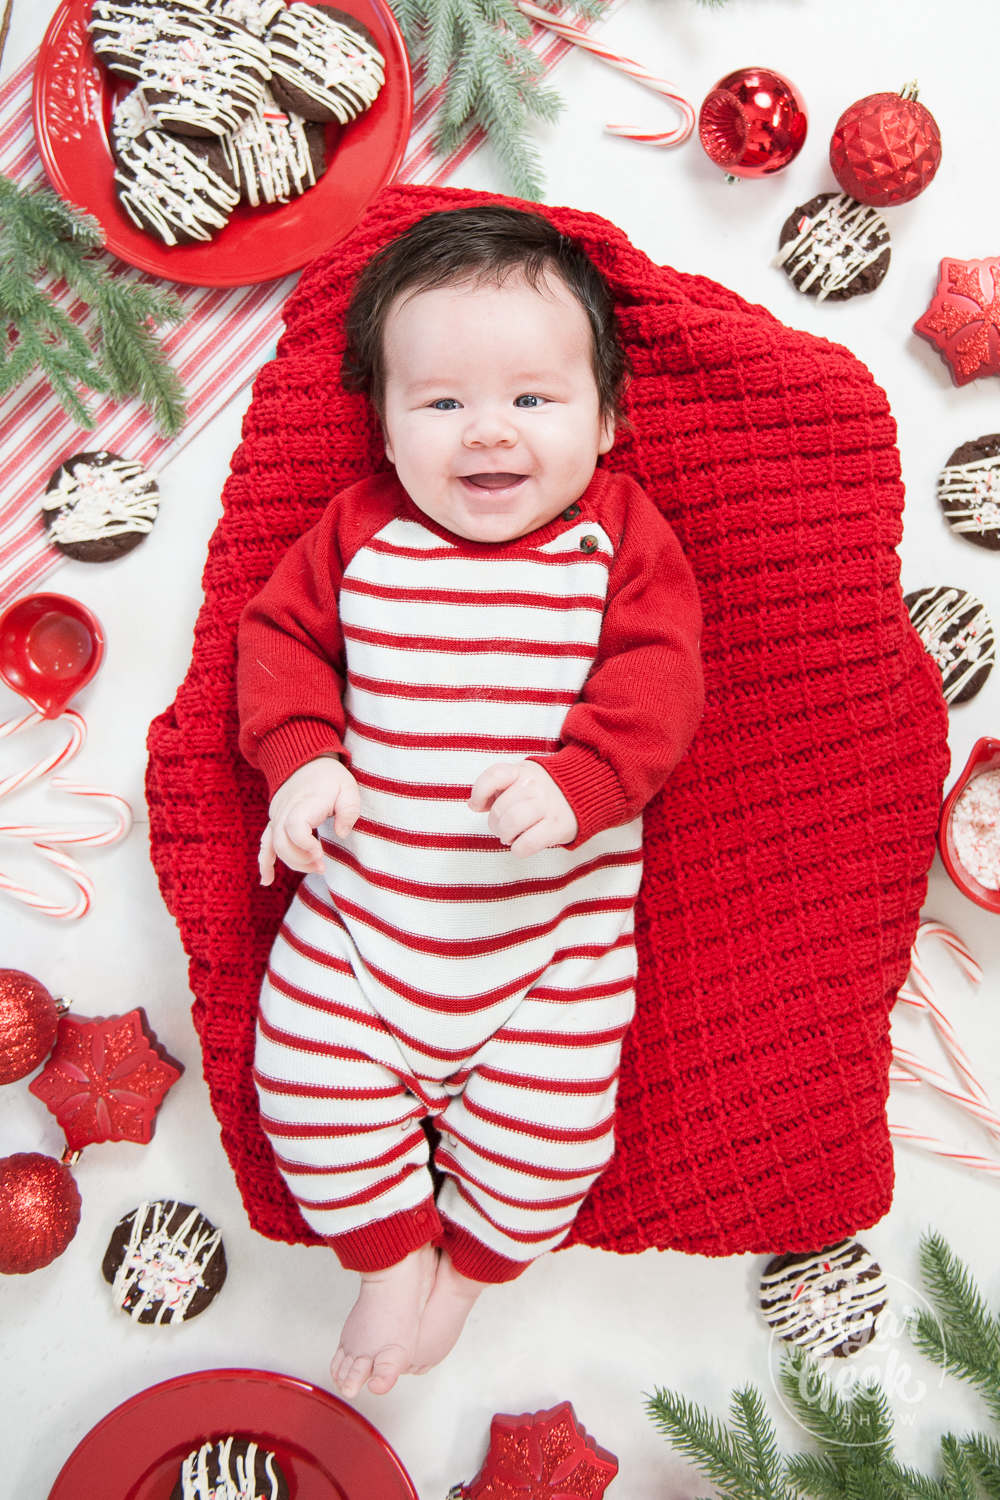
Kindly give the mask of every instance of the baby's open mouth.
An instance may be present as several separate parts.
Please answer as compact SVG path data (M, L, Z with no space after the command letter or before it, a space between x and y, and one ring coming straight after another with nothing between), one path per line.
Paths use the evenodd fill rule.
M526 477L522 474L505 472L494 472L492 473L479 473L462 476L463 483L474 488L489 491L507 489L519 483Z

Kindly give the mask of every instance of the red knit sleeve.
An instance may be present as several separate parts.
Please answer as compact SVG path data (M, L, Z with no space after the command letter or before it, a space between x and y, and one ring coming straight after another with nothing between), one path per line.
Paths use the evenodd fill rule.
M246 759L266 776L270 796L302 764L325 754L339 754L344 746L344 646L339 617L339 591L343 573L355 552L399 507L389 478L383 475L350 487L330 504L318 523L289 548L264 588L246 605L239 627L237 681L241 750Z
M562 747L551 757L535 757L556 782L574 810L579 826L572 848L598 832L631 820L662 787L693 737L702 713L704 693L699 651L701 612L694 576L667 521L635 483L615 475L615 485L625 487L618 542L611 564L607 599L598 653L579 700L567 714L561 735Z

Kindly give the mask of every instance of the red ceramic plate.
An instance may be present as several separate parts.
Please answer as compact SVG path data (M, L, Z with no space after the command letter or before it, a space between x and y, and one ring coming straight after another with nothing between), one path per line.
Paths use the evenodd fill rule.
M112 106L127 88L98 65L90 47L87 26L91 0L61 0L41 44L34 82L33 106L37 148L52 184L63 197L95 216L104 230L108 249L127 262L158 277L203 286L235 286L272 279L294 271L338 242L357 223L371 199L395 175L404 151L412 116L412 89L408 57L399 29L385 0L337 0L337 8L361 21L374 36L385 57L386 83L371 108L345 128L328 127L327 146L330 165L315 187L286 205L257 209L239 207L224 230L209 243L170 247L137 229L119 208L113 189L113 164L106 129Z
M207 1440L233 1433L249 1434L274 1452L289 1481L292 1500L418 1500L417 1493L398 1458L380 1434L358 1412L325 1390L284 1375L245 1369L197 1371L146 1389L113 1410L87 1434L64 1465L49 1495L49 1500L169 1500L184 1455Z

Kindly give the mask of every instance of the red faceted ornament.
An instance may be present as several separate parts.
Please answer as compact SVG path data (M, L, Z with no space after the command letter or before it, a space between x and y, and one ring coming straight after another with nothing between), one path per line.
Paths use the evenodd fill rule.
M21 1153L0 1160L0 1274L30 1273L47 1265L65 1250L77 1230L81 1209L80 1193L68 1168L55 1159L38 1153Z
M699 113L698 130L701 143L711 160L734 176L753 178L773 173L788 165L802 149L807 133L807 113L800 93L789 80L773 70L759 67L737 69L719 81L706 97Z
M448 1500L577 1500L600 1500L618 1472L617 1458L597 1446L578 1423L572 1405L567 1400L554 1408L532 1414L495 1416L491 1422L489 1452L479 1473L470 1484L453 1487Z
M937 289L928 309L914 325L914 330L935 345L948 365L955 384L961 386L980 376L1000 375L1000 256L979 260L942 259Z
M41 983L23 971L6 969L0 971L0 1084L6 1084L24 1077L38 1067L51 1050L56 1037L59 1015L57 1003Z
M911 83L898 93L885 92L867 96L850 106L837 121L830 144L830 165L842 190L863 204L876 207L895 206L911 201L927 187L941 163L941 133L931 113L917 101L917 87Z
M145 1144L151 1139L159 1106L166 1093L184 1070L165 1055L140 1008L119 1016L86 1020L68 1016L60 1021L55 1050L46 1066L28 1089L48 1106L64 1131L69 1149L76 1151L96 1142L128 1140Z

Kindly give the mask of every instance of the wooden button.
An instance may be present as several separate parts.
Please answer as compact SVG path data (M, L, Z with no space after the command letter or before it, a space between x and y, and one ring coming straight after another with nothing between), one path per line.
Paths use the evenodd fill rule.
M579 516L581 508L579 504L575 503L567 508L562 514L562 518L567 521L571 521L575 519Z
M587 553L592 553L597 550L599 544L596 536L588 534L580 538L579 545L580 550Z

